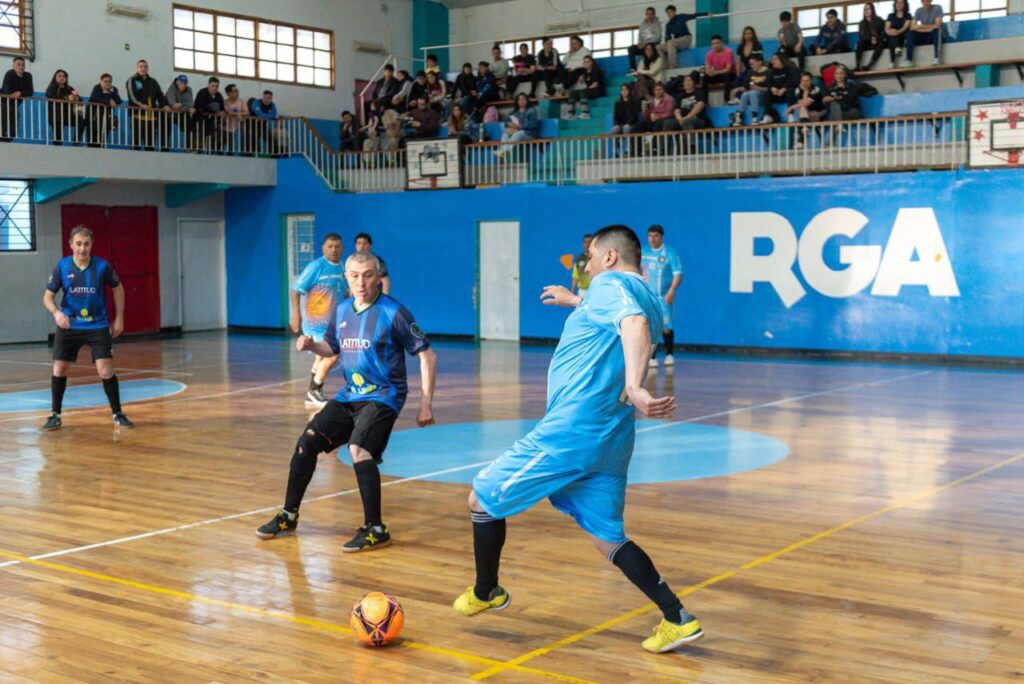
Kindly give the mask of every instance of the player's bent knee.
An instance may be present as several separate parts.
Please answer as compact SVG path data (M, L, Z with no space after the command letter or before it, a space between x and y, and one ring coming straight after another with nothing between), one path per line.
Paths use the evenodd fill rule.
M597 537L590 535L591 540L597 550L604 556L610 559L611 553L623 544L621 543L613 543L605 541Z
M315 461L319 454L329 450L329 444L326 438L312 429L308 427L297 441L296 448L293 460L304 460L311 459Z
M373 456L370 452L358 445L350 444L349 449L352 462L355 463L372 460Z
M485 512L478 499L476 494L474 490L471 490L469 495L468 500L469 507L471 511L481 513Z

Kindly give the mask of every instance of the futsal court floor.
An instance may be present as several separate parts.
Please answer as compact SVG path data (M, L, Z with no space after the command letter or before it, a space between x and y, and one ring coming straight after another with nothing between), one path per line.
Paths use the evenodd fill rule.
M454 614L450 602L473 581L472 539L466 500L472 475L511 444L544 410L546 369L553 347L438 342L439 372L434 428L415 428L418 377L384 460L384 517L396 541L390 549L344 555L339 547L363 521L352 469L323 454L293 537L260 542L253 531L281 506L292 448L310 414L302 407L310 360L285 337L202 332L174 340L118 343L116 361L134 430L115 431L95 374L86 364L76 367L60 432L40 432L49 406L49 354L44 346L0 347L0 682L442 682L471 680L501 682L1003 682L1024 679L1024 386L1020 369L686 355L651 377L656 393L675 393L681 409L673 422L640 421L626 509L626 526L705 628L706 638L674 654L651 655L639 648L660 615L566 517L545 503L510 522L500 581L514 596L505 611L466 618ZM360 596L375 589L397 595L407 614L400 643L378 651L356 645L347 626L350 608Z

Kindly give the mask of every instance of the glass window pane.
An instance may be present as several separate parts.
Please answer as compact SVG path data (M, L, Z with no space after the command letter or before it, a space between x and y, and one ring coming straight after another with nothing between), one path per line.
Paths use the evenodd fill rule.
M215 70L214 65L215 62L213 53L195 52L195 70L207 72L212 72Z
M219 55L217 59L218 69L219 72L227 74L235 74L237 70L236 61L236 57Z
M29 182L16 180L0 180L0 230L0 251L31 251L34 247L34 227L31 202L32 196L32 188Z
M555 38L554 43L554 48L558 51L560 56L564 56L568 52L569 48L569 38L564 36L562 37Z
M189 29L193 28L193 15L192 11L183 9L176 9L174 10L173 21L173 25L180 28Z
M255 77L256 70L255 69L255 60L251 59L239 58L237 61L238 75L245 77Z
M605 32L594 34L593 39L593 44L592 49L596 51L599 50L606 50L612 47L612 38L611 33Z
M980 10L981 6L981 0L957 0L956 5L956 11L957 15L967 12Z
M297 70L297 75L296 79L299 84L313 84L314 80L314 71L312 67L300 66Z
M192 50L178 49L174 49L174 63L175 69L184 70L194 70L194 58Z
M255 57L255 41L246 39L239 38L236 40L237 54L241 57Z
M807 10L797 10L797 22L800 27L805 30L813 28L819 28L822 24L821 10L816 8Z
M259 63L259 74L260 78L270 80L277 80L277 66L275 62L261 60Z
M1000 10L993 10L985 11L981 12L981 17L983 18L1000 17L1007 16L1007 9L1002 9Z
M517 53L517 49L514 43L506 43L501 46L502 50L502 56L506 59L510 59L514 57Z
M236 38L225 36L218 36L217 45L218 52L222 54L231 55L237 54L236 45Z
M194 33L195 49L201 51L210 52L214 52L214 38L213 34L205 33Z
M189 49L193 49L194 45L193 35L194 35L192 31L180 29L174 29L174 45L176 48Z
M246 38L251 39L255 37L255 25L253 21L238 19L236 22L236 35L241 38Z
M259 54L261 61L265 60L270 61L275 61L277 54L276 49L277 49L275 44L271 43L260 42L259 47Z
M325 69L315 69L315 85L323 87L330 87L331 83L330 75L330 71Z
M313 66L313 50L308 48L303 48L299 47L296 52L296 60L297 64L307 66Z
M633 46L632 31L628 30L623 31L618 31L614 32L614 46L618 48Z
M296 30L296 46L303 47L311 48L313 45L313 32L308 30Z
M980 12L972 12L964 13L958 12L956 15L956 21L963 21L972 20L980 18Z
M294 31L291 27L279 26L277 28L277 42L281 44L292 45L294 44Z
M543 48L543 40L537 39L533 41L531 50L534 55L538 54Z
M276 58L277 62L294 63L295 59L295 50L292 46L278 45Z
M1007 4L1006 0L982 0L981 5L981 9L986 10L1001 9L1005 11L1007 8ZM960 4L958 1L957 5L958 9Z
M211 14L196 12L194 15L194 26L195 30L213 33L214 29L214 16Z
M863 18L863 5L858 4L846 7L847 13L847 18L846 23L849 28L848 30L855 30Z
M8 47L16 49L20 49L21 45L21 39L19 30L12 27L0 27L0 46L4 47Z
M582 40L584 47L588 48L588 49L592 47L592 37L588 34L586 35L581 35L580 38Z
M611 50L604 50L602 51L593 51L592 56L596 59L607 57L611 56Z
M321 50L331 50L331 38L330 34L321 32L316 32L314 36L314 48Z
M315 53L315 67L320 68L330 69L331 63L330 56L329 52L317 51Z
M278 80L292 82L295 80L295 66L290 64L277 63L277 76Z
M217 32L221 34L230 35L235 35L235 20L233 17L219 16L217 18Z
M613 56L624 56L628 55L628 49L624 48L625 49L615 49L613 52Z
M259 22L259 39L262 41L276 42L276 29L275 25L263 22Z

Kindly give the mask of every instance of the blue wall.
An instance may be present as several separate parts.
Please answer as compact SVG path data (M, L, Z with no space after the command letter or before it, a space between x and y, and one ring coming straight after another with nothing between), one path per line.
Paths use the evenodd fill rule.
M276 189L234 189L226 192L229 316L232 325L279 327L282 319L279 293L280 214L291 212L315 212L318 234L339 230L348 242L358 231L369 230L393 274L395 295L415 312L423 328L434 333L475 334L477 320L471 293L476 280L476 221L512 219L521 221L521 334L526 337L558 337L566 313L537 303L542 286L570 280L558 257L578 250L581 234L616 221L641 229L656 221L666 226L668 242L679 250L686 273L676 308L680 343L763 347L1024 357L1024 280L1019 276L1024 257L1024 240L1016 210L1024 199L1019 171L937 172L810 178L726 180L563 187L511 187L498 189L345 196L330 192L301 159L282 160ZM731 212L778 212L798 236L819 212L844 207L864 213L869 223L853 238L835 237L824 244L823 260L838 271L840 245L887 245L899 209L932 208L961 294L957 297L931 296L923 285L905 285L897 296L872 296L870 286L850 298L830 298L811 289L798 265L792 266L796 278L808 293L788 309L768 283L757 283L750 294L730 292ZM772 251L769 240L754 243L758 255Z

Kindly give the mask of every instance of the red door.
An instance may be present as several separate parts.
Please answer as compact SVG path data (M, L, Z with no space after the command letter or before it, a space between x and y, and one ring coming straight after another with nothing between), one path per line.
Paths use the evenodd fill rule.
M93 254L110 262L117 272L125 289L124 334L156 333L160 330L159 256L158 249L158 216L156 206L109 207L90 205L62 205L62 230L64 255L70 255L69 236L72 228L79 225L87 226L94 234ZM111 295L107 293L108 312L114 311Z

